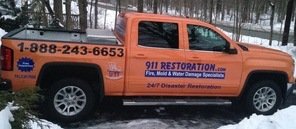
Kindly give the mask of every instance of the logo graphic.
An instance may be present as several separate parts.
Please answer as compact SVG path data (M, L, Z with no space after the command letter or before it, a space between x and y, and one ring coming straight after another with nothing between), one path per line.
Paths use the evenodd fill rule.
M114 80L117 79L121 79L122 77L122 70L114 63L109 63L108 70L107 69L108 73L107 78L110 79Z
M20 70L22 72L31 72L33 69L35 65L34 61L30 58L26 57L23 57L19 59L17 63L18 70Z

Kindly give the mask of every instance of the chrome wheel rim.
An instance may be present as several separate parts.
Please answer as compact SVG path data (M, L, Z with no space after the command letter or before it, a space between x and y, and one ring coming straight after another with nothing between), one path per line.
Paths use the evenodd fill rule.
M65 116L71 116L76 115L81 112L84 108L86 104L86 96L83 90L80 88L76 86L65 86L65 87L61 89L55 94L53 104L54 102L54 106L58 113L59 113Z
M255 92L255 93L253 97L253 104L256 109L261 112L265 112L268 111L273 108L277 100L277 98L275 90L269 87L263 87L259 89Z

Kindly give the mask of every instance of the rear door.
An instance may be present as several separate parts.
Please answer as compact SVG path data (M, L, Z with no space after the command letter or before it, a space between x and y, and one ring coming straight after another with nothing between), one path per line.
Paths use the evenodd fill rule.
M183 79L181 78L174 77L171 72L177 69L177 64L185 61L184 48L182 43L181 30L181 22L175 21L160 20L143 19L133 21L136 23L132 28L133 37L131 37L131 46L130 50L128 54L128 63L127 61L128 68L128 72L126 92L124 92L128 95L170 95L181 94L184 87L185 87Z

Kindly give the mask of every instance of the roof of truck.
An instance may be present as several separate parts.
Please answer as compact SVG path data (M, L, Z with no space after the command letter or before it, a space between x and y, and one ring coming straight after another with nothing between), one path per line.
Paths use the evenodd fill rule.
M197 22L203 24L211 25L215 26L214 25L209 23L206 21L199 19L192 18L180 16L173 16L165 14L160 14L146 13L130 12L126 12L124 13L118 14L128 18L155 18L159 19L174 20L184 21L191 22Z

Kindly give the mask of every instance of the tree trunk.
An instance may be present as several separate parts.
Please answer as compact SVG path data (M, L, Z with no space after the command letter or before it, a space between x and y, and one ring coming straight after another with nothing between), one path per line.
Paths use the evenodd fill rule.
M63 20L62 3L62 0L54 0L54 7L55 17L58 18L61 23L64 23Z
M241 14L242 16L242 21L243 23L248 21L250 19L248 17L249 13L249 9L250 5L249 4L249 0L243 0L242 8L243 7Z
M78 0L79 10L79 15L80 29L81 31L85 31L87 27L87 11L86 9L87 5L87 1L85 0Z
M204 13L204 16L203 17L205 21L207 18L207 12L208 4L208 0L203 0L204 6L204 11L203 9Z
M165 0L165 12L168 13L169 3L169 1L167 0Z
M273 27L274 15L275 7L274 3L270 2L270 4L272 12L270 20L271 31L270 34L270 38L269 41L270 39L269 43L270 47L272 45L273 33Z
M137 11L139 12L143 12L143 0L138 0L138 6Z
M222 0L217 0L216 9L216 18L219 17L220 19L220 15L222 10ZM216 19L215 18L215 20L216 20Z
M210 0L210 15L209 13L210 17L209 15L210 21L209 20L210 24L212 24L212 20L213 8L214 5L213 0Z
M72 25L71 12L71 0L66 0L66 28L67 30L71 30L72 29Z
M50 5L48 0L41 0L45 5L48 11L51 16L52 20L53 19L55 18L54 13ZM28 5L28 1L26 1L27 6Z
M42 2L42 13L43 19L42 17L43 21L42 19L43 23L42 21L43 25L43 26L48 27L48 21L46 11L46 7L44 2Z
M222 3L222 13L221 20L224 21L225 13L225 3Z
M93 23L92 20L92 10L93 4L93 0L89 1L91 2L90 5L89 19L90 28L92 28L93 25L91 24Z
M116 1L118 2L118 12L121 13L121 1L120 3L121 0Z
M157 11L158 7L158 0L153 0L153 13L156 14L157 14L158 10Z
M293 9L294 1L295 0L289 0L287 6L286 17L284 29L282 41L282 46L286 46L288 42L289 34L291 19Z
M94 28L97 29L98 25L98 5L97 7L98 3L98 0L95 0L95 14L94 12L95 17L94 15L95 23ZM121 0L117 0L119 1ZM119 7L120 9L120 6Z
M296 46L296 20L294 23L294 46Z

